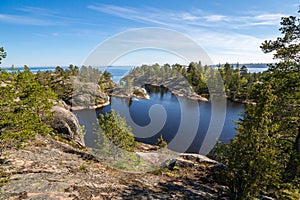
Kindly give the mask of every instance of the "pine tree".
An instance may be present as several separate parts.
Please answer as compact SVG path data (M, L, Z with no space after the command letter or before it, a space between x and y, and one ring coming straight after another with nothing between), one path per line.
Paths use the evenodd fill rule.
M7 85L0 87L1 98L0 99L0 140L7 145L18 145L21 143L26 141L31 138L33 139L38 134L45 135L50 134L52 130L49 123L52 117L52 112L50 111L52 107L51 99L55 100L56 96L53 92L40 85L35 79L34 75L29 70L25 65L23 73L19 71L11 73L1 70L0 75L0 80L4 82Z
M2 60L2 59L6 58L7 55L3 47L0 47L0 65Z
M300 37L300 19L293 16L282 18L280 30L283 36L274 41L265 41L260 48L266 53L275 52L274 58L281 59L279 63L270 66L269 70L261 77L262 84L256 84L253 88L251 94L257 103L255 106L248 105L243 119L239 124L236 136L229 145L222 146L224 151L220 157L228 169L223 175L223 181L229 186L232 199L247 199L255 197L258 194L267 194L277 198L282 198L296 199L300 196L287 191L295 190L299 194L300 160L300 138L299 121L300 113L299 109L300 105L300 75L299 71L300 67L300 47L299 43Z
M127 151L133 151L136 144L130 126L128 126L125 119L121 117L119 113L115 113L115 111L111 109L110 113L106 113L105 115L101 114L100 116L99 123L104 134L111 142L119 148L120 148Z

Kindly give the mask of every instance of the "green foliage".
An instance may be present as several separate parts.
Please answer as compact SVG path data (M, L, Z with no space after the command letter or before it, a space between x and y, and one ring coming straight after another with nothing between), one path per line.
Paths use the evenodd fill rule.
M84 125L80 127L80 133L79 134L81 138L84 138L86 134L85 126Z
M300 61L299 53L300 51L299 45L300 33L300 19L295 16L291 16L289 17L283 17L281 23L281 28L279 29L283 35L283 37L279 37L275 40L273 41L269 40L269 41L266 40L261 46L263 52L267 53L274 52L275 50L274 57L275 59L279 59L285 62L294 62L299 63ZM300 11L299 9L298 14Z
M270 106L266 106L260 112L256 112L254 107L247 109L247 113L245 114L244 119L239 126L238 131L235 138L234 138L229 146L223 145L224 155L219 155L222 159L223 163L229 168L223 175L223 179L228 186L231 192L231 197L234 199L247 199L256 195L266 190L267 187L276 187L272 184L278 183L280 179L280 174L283 169L281 165L275 161L280 153L276 148L277 138L267 134L270 132L275 131L277 127L272 124L270 120L271 115L270 110ZM270 105L272 102L270 98Z
M246 77L248 73L248 70L246 66L244 65L243 65L240 70L240 72L242 77Z
M264 78L265 82L271 82L273 94L277 96L277 99L272 106L273 106L274 119L271 121L278 126L277 135L279 135L281 147L280 145L279 148L283 149L285 157L278 161L284 164L288 163L283 176L284 181L287 182L295 181L300 183L300 127L299 123L300 111L299 109L300 105L300 72L299 74L300 66L300 17L291 16L282 18L280 31L283 36L278 38L274 41L265 41L261 47L265 53L274 52L274 58L282 60L275 65L270 67L269 73Z
M114 85L110 73L106 71L102 74L100 70L96 68L83 66L80 69L76 66L71 65L66 69L60 68L62 67L57 66L54 73L50 71L44 72L37 72L36 77L37 82L47 88L50 88L57 94L58 98L62 100L68 104L71 105L70 101L72 97L73 93L74 85L74 81L77 77L80 82L86 83L90 83L88 82L96 83L99 85L103 93L112 89Z
M238 67L235 69L228 63L227 63L223 66L219 66L219 68L218 69L222 77L227 95L230 99L235 100L244 101L242 100L250 99L250 93L255 82L256 81L260 80L261 74L262 73L248 73L248 70L246 66L242 66L240 70Z
M73 89L73 78L77 75L78 71L78 67L76 66L70 65L69 69L64 69L58 66L56 68L54 72L49 71L45 72L39 72L37 73L35 78L39 84L43 85L44 87L49 88L55 92L57 94L58 98L68 103L70 97L72 97Z
M8 174L3 172L4 171L0 171L0 189L3 185L4 187L4 184L8 182L10 177L9 176Z
M136 145L131 128L127 124L125 119L121 117L119 113L115 113L115 111L111 109L111 112L104 115L102 113L100 116L99 123L103 131L105 136L115 145L120 148L127 151L133 151Z
M166 148L167 147L167 143L163 138L161 134L160 136L157 140L157 145L161 148Z
M103 93L104 92L110 92L114 87L114 83L113 83L111 74L107 71L104 71L102 75L101 75L99 79L98 84L100 87Z
M6 85L0 87L1 98L0 99L0 140L7 145L15 143L17 145L31 138L34 138L36 134L46 135L52 132L52 130L49 123L52 117L52 112L50 111L52 107L51 99L55 100L56 96L52 91L45 88L39 84L35 79L34 74L33 75L25 65L23 72L18 72L8 73L4 70L0 70L0 81Z
M85 171L87 169L87 165L83 164L82 164L79 169L82 171Z
M300 101L300 72L299 54L300 50L299 40L300 36L299 31L299 18L293 17L282 18L280 30L283 36L274 41L267 41L263 43L262 48L265 53L275 52L274 57L282 60L275 65L271 65L268 71L261 76L261 83L254 85L251 91L251 96L258 101L255 106L248 105L243 119L239 124L236 136L229 145L220 145L215 150L216 158L223 162L226 166L227 170L221 174L221 181L229 187L232 199L249 199L254 197L259 194L266 194L273 197L283 199L298 199L299 186L300 182L300 132L299 121L300 113L299 109Z
M248 69L244 65L240 70L239 67L235 69L227 63L223 66L216 68L204 66L200 63L192 62L187 66L176 64L171 66L167 64L160 66L158 64L150 65L143 65L140 67L134 67L131 71L123 80L126 84L126 87L133 85L131 84L137 85L150 84L159 85L163 85L168 88L183 90L181 89L187 90L191 89L191 91L187 92L187 95L193 92L204 96L208 96L212 93L218 93L223 92L223 83L227 94L231 99L243 101L250 98L249 92L250 92L254 82L258 80L262 73L248 73ZM218 77L220 73L221 78Z
M111 112L104 115L102 113L99 120L100 128L96 128L94 132L97 136L96 147L94 148L94 152L96 156L106 164L107 164L121 170L131 171L140 170L145 170L145 161L135 154L134 150L136 145L131 129L126 123L125 119L121 117L119 113L115 113L113 109Z
M1 48L0 46L0 65L2 60L2 59L6 58L7 54L2 46Z
M164 173L169 177L180 178L180 177L181 176L176 173L171 172L168 171Z

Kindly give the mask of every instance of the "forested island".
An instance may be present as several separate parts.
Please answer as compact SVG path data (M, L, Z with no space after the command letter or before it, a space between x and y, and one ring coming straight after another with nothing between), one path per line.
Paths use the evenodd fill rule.
M118 84L113 82L109 72L86 66L79 67L71 65L66 69L59 67L52 71L32 73L26 65L23 71L0 69L0 199L46 198L85 199L137 198L170 199L183 199L187 198L212 199L300 199L300 75L299 71L300 65L300 19L293 16L282 18L280 31L282 35L275 40L265 41L261 46L262 52L273 53L277 63L270 65L268 70L262 73L249 73L246 66L233 67L227 63L218 67L212 67L193 62L186 66L178 64L172 65L145 65L133 68ZM120 159L115 166L108 166L85 146L84 139L85 129L79 125L77 118L71 111L86 109L97 109L109 104L111 96L148 98L147 93L141 88L146 84L169 88L174 95L182 96L201 101L208 101L214 95L225 95L230 100L247 104L246 110L238 126L235 138L228 144L219 143L207 157L194 154L181 154L174 160L166 162L158 170L134 174L126 171L146 168L145 160L156 160L155 150L167 151L167 144L161 136L155 145L149 145L136 142L130 128L119 114L113 111L101 116L98 122L105 136L117 147L132 154L124 156L123 153L112 155L107 150L113 148L99 133L98 140L102 142L98 150L109 155L109 159ZM6 57L5 49L0 47L0 61ZM222 85L218 84L218 73L222 79ZM126 162L134 163L134 167L129 167Z
M154 86L161 86L170 89L173 94L203 101L208 101L210 95L226 95L228 99L238 102L249 103L254 101L250 95L252 86L260 83L261 72L255 73L249 73L247 67L244 65L240 68L238 64L235 68L228 63L218 66L219 67L205 66L201 65L201 62L197 63L193 62L187 66L176 64L172 65L166 64L162 66L155 64L150 66L146 65L134 68L120 81L124 81L124 85L141 85L146 84Z

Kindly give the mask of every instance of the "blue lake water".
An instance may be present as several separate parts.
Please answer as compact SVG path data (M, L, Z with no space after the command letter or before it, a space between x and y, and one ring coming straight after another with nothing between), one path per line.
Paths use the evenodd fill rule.
M224 124L220 123L219 120L211 119L212 105L210 102L200 102L188 99L184 97L178 97L167 91L162 91L159 89L152 89L147 91L150 95L150 100L139 99L136 101L129 101L129 99L112 97L110 105L96 111L77 111L75 112L81 124L85 126L87 130L87 134L85 138L86 144L88 146L94 146L95 137L92 133L94 125L99 114L103 114L113 109L121 114L126 120L131 127L137 141L139 141L151 144L156 144L157 140L160 135L169 143L168 148L178 152L188 152L199 153L205 137L207 137L209 125L221 128L220 136L216 133L219 137L213 139L228 143L234 136L236 131L236 126L233 120L239 120L240 116L238 115L245 109L245 105L227 101L226 104L225 119ZM153 117L151 122L150 114ZM182 125L184 129L179 128ZM184 115L185 119L181 119ZM223 113L216 113L222 115Z

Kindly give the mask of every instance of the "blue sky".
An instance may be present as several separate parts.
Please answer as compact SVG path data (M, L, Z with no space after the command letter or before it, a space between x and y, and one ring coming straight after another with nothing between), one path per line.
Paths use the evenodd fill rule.
M279 36L279 24L281 16L297 15L299 0L253 0L249 1L235 0L192 0L188 1L176 0L131 1L117 0L102 1L86 0L53 0L49 1L43 0L0 0L0 46L4 47L8 55L6 59L2 62L1 66L21 66L25 64L29 66L65 66L71 64L81 65L89 54L98 44L120 32L137 28L152 27L166 28L177 31L189 37L200 45L208 54L214 63L236 62L245 63L272 62L272 55L264 55L258 47L266 39L273 39ZM147 62L141 54L121 60L116 64L131 65L137 65ZM164 60L160 60L158 55L156 62L167 62L169 57L164 55ZM170 56L170 63L174 62ZM149 54L149 50L144 52Z

